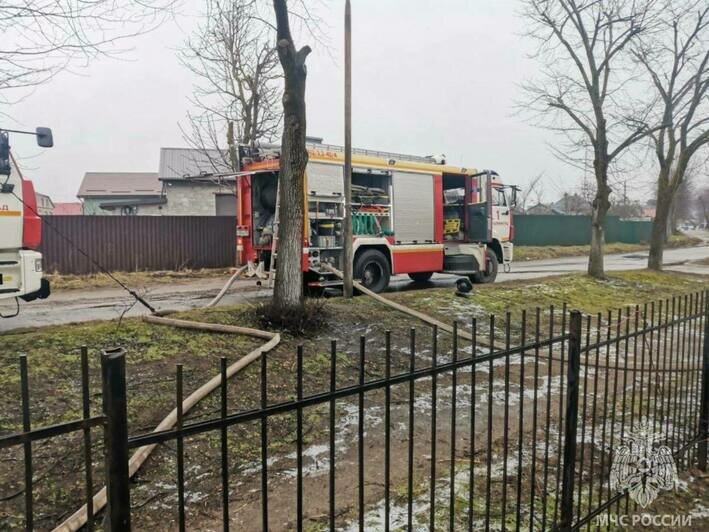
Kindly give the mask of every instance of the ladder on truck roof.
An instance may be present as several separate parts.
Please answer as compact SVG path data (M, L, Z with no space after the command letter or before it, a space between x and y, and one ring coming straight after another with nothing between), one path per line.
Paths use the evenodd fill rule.
M442 164L440 160L443 156L438 157L432 156L422 156L392 152L359 148L352 148L352 154L356 155L380 158L390 160L404 161L427 164ZM281 146L277 144L273 144L263 143L255 147L241 147L244 151L244 157L253 157L265 159L272 158L280 158ZM306 148L310 150L320 150L340 153L344 153L344 146L321 143L306 142Z

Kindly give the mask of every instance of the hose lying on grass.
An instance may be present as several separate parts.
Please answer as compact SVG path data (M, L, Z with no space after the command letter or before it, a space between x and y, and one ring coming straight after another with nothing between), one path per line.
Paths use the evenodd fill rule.
M428 315L405 306L390 300L366 288L359 282L354 279L353 285L357 290L381 303L401 312L414 317L431 325L435 325L440 330L453 334L454 330L453 326L442 322ZM473 336L465 330L458 328L457 332L459 336L467 340L473 341ZM325 268L341 279L343 278L343 273L330 265L324 265ZM476 345L483 347L489 347L489 345L480 341L480 336L476 340Z
M155 315L143 317L144 321L154 324L201 331L230 334L242 334L268 340L266 344L251 352L227 368L227 380L258 359L262 354L270 351L280 343L280 335L262 330L233 326L173 319L163 317L175 311L159 311ZM392 308L421 320L442 330L454 334L453 327L421 312L392 301L366 288L359 281L354 281L355 288L364 294ZM221 375L214 377L184 400L182 412L186 413L200 401L221 386ZM54 532L75 532L87 522L87 508L84 504L77 512L56 528ZM147 459L157 445L153 444L138 448L129 462L129 477L133 476ZM233 283L247 268L243 266L232 276L219 293L205 308L213 307L220 301ZM155 428L154 432L169 430L174 426L177 420L177 410L173 409L171 413ZM93 498L94 513L100 511L107 503L105 486ZM458 336L472 341L473 335L458 328ZM324 266L337 276L342 278L342 272L330 266ZM478 338L478 345L485 346Z
M267 340L265 344L252 351L228 367L226 374L227 380L276 347L280 342L280 334L260 330L235 326L196 322L168 318L153 315L143 317L144 321L154 324L193 330L227 334L245 335ZM191 394L183 401L182 408L185 414L199 402L221 386L221 375L217 375ZM87 506L85 505L53 530L57 532L73 532L78 530L87 523L88 515ZM135 474L154 450L157 444L153 444L138 448L129 461L129 478ZM166 416L154 430L155 433L173 428L177 421L177 409L175 408ZM105 486L93 498L93 511L97 514L107 503L107 496ZM241 268L232 277L217 296L207 307L214 306L223 296L234 281L246 268ZM161 315L169 314L169 311L162 311Z

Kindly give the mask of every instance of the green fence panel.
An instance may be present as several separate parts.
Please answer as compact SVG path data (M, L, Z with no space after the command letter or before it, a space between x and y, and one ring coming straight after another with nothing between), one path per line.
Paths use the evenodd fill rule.
M591 216L557 215L514 215L515 231L515 244L521 246L551 246L590 245L591 232ZM626 243L645 243L649 241L652 223L648 221L630 221L622 220L615 216L608 216L605 225L605 239L607 243L619 242Z
M652 222L646 221L632 221L620 220L619 222L620 230L619 242L628 243L649 243L651 236L652 226Z
M591 221L589 216L543 215L516 215L514 219L515 229L515 245L526 246L565 245L584 245L590 242Z

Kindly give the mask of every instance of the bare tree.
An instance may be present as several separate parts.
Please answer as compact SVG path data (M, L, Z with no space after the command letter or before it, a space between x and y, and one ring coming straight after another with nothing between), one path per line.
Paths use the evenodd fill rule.
M280 204L278 235L278 270L274 290L273 306L278 312L299 311L303 305L303 284L302 267L304 228L304 174L308 159L308 153L306 147L306 114L305 93L307 73L305 62L312 49L307 45L299 49L295 45L291 32L287 0L273 0L277 29L277 49L284 76L283 108L284 117L280 164L279 184Z
M695 211L700 222L701 223L705 224L705 229L709 229L709 187L708 187L701 190L696 194L695 199Z
M26 90L46 82L66 68L82 66L98 56L115 54L123 51L120 47L123 41L157 27L169 16L174 0L145 0L138 2L127 0L96 0L88 2L80 0L10 0L0 5L0 33L2 40L0 47L0 103L6 104L25 94Z
M670 230L670 234L680 234L679 226L681 222L690 221L693 215L694 207L692 199L696 191L693 183L689 176L683 179L676 193L672 204L670 221L669 226Z
M523 213L531 206L530 203L534 198L537 204L541 204L544 194L544 181L543 183L544 174L543 172L536 175L522 191L519 195L516 208L518 212Z
M705 0L674 0L662 9L659 22L660 30L647 39L639 39L634 48L634 56L647 72L652 87L660 102L657 120L663 127L650 135L659 166L657 181L657 210L653 223L648 268L661 270L669 221L679 214L678 195L685 181L690 163L700 149L709 143L709 48L709 8Z
M237 147L239 143L253 145L262 140L270 142L279 132L282 114L280 107L281 89L277 52L274 46L275 29L261 17L256 0L207 0L204 16L206 22L197 29L193 37L187 41L180 55L182 62L198 79L191 100L197 111L188 114L188 127L183 129L183 135L190 144L211 159L216 157L221 165L238 170Z
M542 63L538 78L524 86L530 105L542 118L540 125L563 134L572 145L556 151L567 160L589 147L593 153L593 169L596 187L592 211L592 231L588 273L597 278L604 278L604 223L610 204L609 174L611 166L625 150L648 134L648 128L642 118L634 120L630 128L625 104L633 78L628 66L628 46L647 30L654 0L523 0L523 15L530 24L528 35L539 43L536 56Z

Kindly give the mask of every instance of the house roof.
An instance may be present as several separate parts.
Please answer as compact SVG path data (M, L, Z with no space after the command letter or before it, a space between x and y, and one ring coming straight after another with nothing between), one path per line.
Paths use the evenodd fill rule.
M158 174L149 172L86 172L78 193L77 197L138 196L153 196L162 194L162 185L158 178Z
M83 212L82 204L79 202L58 202L60 203L55 203L53 213L55 215L81 215Z
M218 150L201 150L186 148L161 148L160 155L160 163L158 175L160 180L181 179L216 173L227 173L232 171L230 167L222 162L224 159L223 153Z
M538 203L530 207L525 210L525 214L548 214L561 215L565 213L557 209L552 205L545 204L541 203Z

